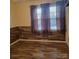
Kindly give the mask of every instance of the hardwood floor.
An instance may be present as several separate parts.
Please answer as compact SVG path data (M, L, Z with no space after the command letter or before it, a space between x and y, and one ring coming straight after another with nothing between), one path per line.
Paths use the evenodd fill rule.
M56 42L58 43L54 42L49 42L51 43L47 42L39 42L25 41L20 41L16 43L10 47L11 51L10 50L11 55L11 59L68 59L68 48L66 43L60 43Z
M45 36L41 35L43 36L36 35L32 33L30 28L29 27L25 27L21 26L23 27L17 27L11 28L10 34L12 35L10 35L11 41L10 39L11 45L10 49L11 51L10 50L11 56L10 54L11 57L9 58L14 59L70 59L68 58L69 56L68 47L66 43L65 42L65 35L64 34L59 32L57 33L53 33L53 37L52 35ZM19 39L26 39L24 40L17 40ZM57 42L58 41L64 41L62 42ZM55 40L56 42L54 42Z

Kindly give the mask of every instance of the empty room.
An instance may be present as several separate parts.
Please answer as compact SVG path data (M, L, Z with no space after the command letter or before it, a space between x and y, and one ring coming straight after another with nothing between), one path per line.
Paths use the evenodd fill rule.
M69 30L68 30L69 28L69 1L67 0L10 0L10 59L69 59L69 34L68 36Z

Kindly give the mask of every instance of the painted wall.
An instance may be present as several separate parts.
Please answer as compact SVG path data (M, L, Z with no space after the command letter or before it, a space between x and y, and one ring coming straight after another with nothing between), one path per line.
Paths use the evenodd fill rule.
M55 0L13 0L15 1L11 0L11 5L10 3L11 6L10 7L11 11L10 9L11 16L10 14L11 20L10 19L11 26L10 24L11 27L20 26L31 26L31 18L30 13L31 15L30 10L30 5L37 5L43 3L53 3L57 1ZM68 15L67 14L67 16L68 16Z
M13 26L17 26L18 20L17 21L15 16L17 15L15 14L17 9L16 9L16 5L12 3L10 3L10 25L12 28ZM15 10L16 9L16 10Z
M14 2L16 1L11 1L11 8L10 6L11 11L10 9L11 13L10 11L11 15L10 14L11 17L11 22L10 20L11 26L11 27L20 26L31 26L31 22L30 9L30 5L37 5L43 3L52 3L57 1L55 0L28 0L24 1L20 1Z

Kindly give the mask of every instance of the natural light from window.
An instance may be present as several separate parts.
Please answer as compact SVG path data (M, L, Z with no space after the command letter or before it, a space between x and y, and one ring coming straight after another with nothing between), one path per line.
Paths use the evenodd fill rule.
M41 6L37 7L37 13L38 25L38 31L41 31L42 30L41 19L41 7L39 7Z
M53 6L53 5L49 7L50 17L50 30L52 31L56 31L57 30L56 19L56 6ZM41 21L42 23L41 18L42 10L40 6L38 6L36 10L37 10L37 14L38 24L38 31L41 31L42 30L42 26Z
M50 6L49 11L50 9L50 30L52 31L56 31L57 30L56 19L56 6Z

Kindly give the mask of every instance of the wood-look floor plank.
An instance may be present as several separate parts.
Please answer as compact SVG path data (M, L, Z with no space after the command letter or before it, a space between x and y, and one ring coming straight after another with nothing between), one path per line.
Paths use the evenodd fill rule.
M36 42L24 41L20 41L11 46L11 53L10 51L11 55L11 59L68 59L68 48L66 43L60 43L56 42L58 43L54 42L49 42L51 43L47 42Z

